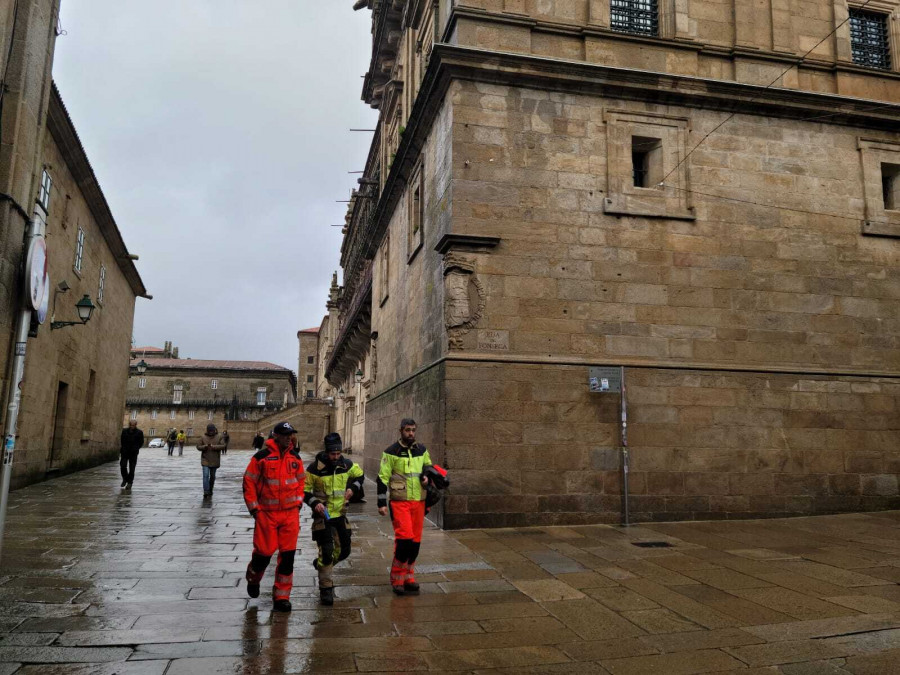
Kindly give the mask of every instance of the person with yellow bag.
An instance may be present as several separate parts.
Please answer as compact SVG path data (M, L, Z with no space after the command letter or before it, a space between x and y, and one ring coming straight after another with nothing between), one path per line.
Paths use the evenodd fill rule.
M364 473L360 467L342 455L342 439L338 433L330 433L324 437L324 448L307 467L304 501L313 511L312 537L318 547L318 556L314 563L318 576L321 604L329 606L334 602L333 567L349 556L351 551L351 529L345 513L347 501L363 490Z

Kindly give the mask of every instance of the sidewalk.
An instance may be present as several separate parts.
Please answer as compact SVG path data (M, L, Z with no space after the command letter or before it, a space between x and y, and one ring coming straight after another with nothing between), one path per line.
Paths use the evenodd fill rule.
M167 457L165 449L142 450L132 491L121 491L117 464L109 464L12 493L0 580L0 675L163 675L438 671L468 673L606 673L617 675L717 673L809 675L900 675L900 512L762 521L663 524L622 528L591 526L445 532L427 528L418 567L422 595L396 598L389 590L387 571L392 551L391 523L376 514L374 485L366 481L369 504L353 506L354 552L336 571L337 601L332 609L319 608L307 510L304 506L291 615L270 614L274 560L257 601L246 597L243 575L251 550L252 522L241 499L240 479L251 452L228 451L211 502L203 502L199 452L186 447L184 457Z

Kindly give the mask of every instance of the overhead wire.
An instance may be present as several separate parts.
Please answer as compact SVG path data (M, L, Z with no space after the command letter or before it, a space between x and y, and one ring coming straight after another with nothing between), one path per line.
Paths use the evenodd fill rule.
M771 88L774 84L780 80L792 69L799 66L805 58L835 33L851 19L848 13L848 17L835 27L826 35L783 71L762 89L765 90ZM665 182L705 141L735 116L739 113L732 112L703 137L662 179L658 184L659 187L675 187L666 185ZM855 9L860 10L864 9L872 0L867 0L861 6ZM747 103L749 105L758 100L758 95L750 99Z

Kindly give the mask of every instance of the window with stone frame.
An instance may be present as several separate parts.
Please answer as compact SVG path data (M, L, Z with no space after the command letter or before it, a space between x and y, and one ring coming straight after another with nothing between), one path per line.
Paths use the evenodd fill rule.
M849 7L850 42L852 59L855 64L866 67L887 70L891 70L890 18L888 14L875 11L869 11L859 8Z
M267 391L265 387L257 388L256 395L256 404L259 406L264 406L266 403L266 399Z
M138 379L138 389L142 389L146 387L146 378L142 377Z
M307 359L307 364L313 364L314 362L314 356L308 356Z
M408 244L407 248L408 264L423 246L423 234L425 218L425 206L424 199L425 195L424 172L420 162L408 185Z
M43 209L45 213L49 213L52 184L52 179L47 169L44 169L42 173L38 199L37 201Z
M148 434L153 437L156 433L156 429L152 427L148 430Z
M193 427L188 427L186 430L186 436L188 436L189 437L194 435L194 431Z
M80 276L82 271L85 242L85 233L83 228L79 227L77 231L75 257L73 265L74 271Z
M193 420L195 416L195 411L193 410L189 410L188 414L188 418L191 420Z
M158 416L158 409L154 409L151 413L151 419L155 420Z
M314 391L312 390L307 390L306 394L307 396L307 398L313 398L314 396Z
M688 166L685 162L688 118L610 110L605 112L607 151L607 189L603 204L603 211L608 214L693 220L695 216L691 205Z
M101 265L100 269L99 278L98 292L97 299L98 304L102 305L104 299L104 295L106 274L106 269L105 265Z
M171 409L169 415L170 419L175 419L176 417L176 411L175 409Z
M895 237L900 237L900 144L877 139L859 138L858 143L862 165L863 185L865 209L862 233L868 235Z
M659 13L657 0L610 0L610 27L613 31L635 34L655 36L659 35Z
M173 385L173 404L181 404L183 395L183 385Z
M390 236L388 233L385 237L378 255L379 256L378 273L379 303L381 306L388 300L389 294L390 270Z
M212 379L210 385L212 387L210 388L214 390L218 388L218 380L216 379Z
M207 418L210 422L213 418L213 411L211 410L207 412Z
M137 420L138 415L138 411L136 409L132 409L130 412L130 420Z

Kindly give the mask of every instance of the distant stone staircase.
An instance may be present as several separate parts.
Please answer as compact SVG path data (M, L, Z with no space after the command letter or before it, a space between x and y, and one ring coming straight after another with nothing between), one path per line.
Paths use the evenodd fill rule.
M236 421L228 422L226 427L230 436L230 447L236 449L244 449L252 447L252 440L258 429L266 438L278 422L289 422L298 432L298 439L301 449L306 450L319 449L326 434L333 430L334 408L332 404L318 401L304 401L271 414L254 421Z

